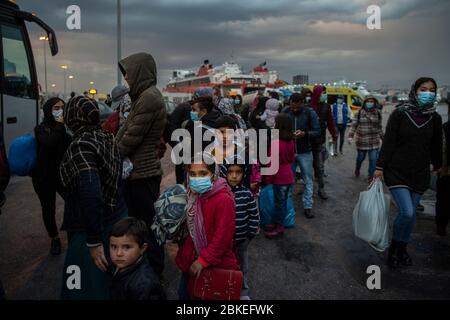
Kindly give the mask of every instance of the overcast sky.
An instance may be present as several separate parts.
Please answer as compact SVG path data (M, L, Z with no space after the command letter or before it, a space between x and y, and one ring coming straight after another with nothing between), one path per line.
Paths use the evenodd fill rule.
M270 69L278 71L281 78L291 83L294 74L309 74L311 82L336 81L344 77L348 80L367 80L369 89L384 86L406 88L419 76L425 75L434 77L439 85L450 84L450 23L448 17L450 10L450 1L446 0L276 0L207 0L122 0L122 25L123 29L122 52L123 57L136 52L147 51L155 57L158 68L158 87L164 87L173 69L197 68L205 58L215 65L223 63L233 54L235 61L248 70L266 60ZM55 83L62 91L63 75L60 65L69 65L69 73L74 75L73 89L79 92L87 88L89 81L94 81L100 92L108 92L116 83L117 76L116 35L116 0L50 0L46 1L17 0L21 9L33 12L55 29L60 49L58 56L48 58L48 84ZM36 25L29 25L40 83L44 86L43 47L38 38L42 33ZM66 8L73 3L81 8L81 31L69 31L66 26ZM374 3L381 7L381 30L370 30L366 27L367 7Z

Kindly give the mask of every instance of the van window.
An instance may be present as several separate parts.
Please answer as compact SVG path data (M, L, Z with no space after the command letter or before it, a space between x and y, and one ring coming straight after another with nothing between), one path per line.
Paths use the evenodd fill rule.
M352 99L352 105L355 106L362 107L363 102L359 96L352 95L351 97Z
M33 98L33 87L32 85L30 67L26 49L20 28L3 25L1 27L1 31L3 50L3 65L4 93L10 95L18 97L29 98Z

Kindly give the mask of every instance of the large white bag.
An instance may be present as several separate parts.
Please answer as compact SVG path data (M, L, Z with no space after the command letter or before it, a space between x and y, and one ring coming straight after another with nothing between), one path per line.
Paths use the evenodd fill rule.
M355 235L361 239L367 241L376 251L384 251L389 245L389 215L390 195L383 193L383 184L380 179L376 179L368 190L360 193L359 199L353 211L353 230Z

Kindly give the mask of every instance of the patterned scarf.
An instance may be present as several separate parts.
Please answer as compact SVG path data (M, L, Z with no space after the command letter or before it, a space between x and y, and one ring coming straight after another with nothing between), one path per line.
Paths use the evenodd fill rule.
M71 99L64 110L64 117L66 124L73 133L73 140L63 157L60 167L60 176L64 187L73 190L76 186L78 177L81 171L86 170L94 170L98 172L101 181L102 193L104 204L114 208L116 201L121 170L121 163L118 148L114 141L112 134L102 130L99 124L99 109L95 100L80 96Z
M417 97L415 88L413 83L410 92L408 101L405 102L398 106L399 111L400 110L405 111L412 115L422 117L420 116L430 115L436 112L436 106L434 103L423 106L420 106Z
M238 123L239 127L240 128L245 130L248 128L247 127L244 120L242 119L241 115L237 114L234 109L234 100L227 98L222 98L219 102L217 106L218 110L219 109L223 115L228 115L233 116Z

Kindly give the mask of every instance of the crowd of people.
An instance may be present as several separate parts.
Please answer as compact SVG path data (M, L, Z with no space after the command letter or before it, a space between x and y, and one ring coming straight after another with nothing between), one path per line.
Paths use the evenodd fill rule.
M116 86L108 99L115 113L101 125L96 101L86 96L74 96L66 103L58 98L49 99L43 107L44 119L35 131L38 147L38 159L33 175L33 185L41 203L43 220L51 241L51 254L57 255L63 252L55 219L55 201L57 192L64 200L64 219L62 229L67 232L68 243L63 272L62 299L166 299L164 288L161 284L165 258L164 247L152 229L162 176L161 161L166 143L174 147L183 141L172 141L171 136L176 129L186 129L193 138L195 129L219 131L223 137L223 148L203 155L200 160L175 165L176 183L186 188L186 204L183 208L185 221L175 262L181 272L178 294L181 300L192 299L188 284L190 279L210 267L243 271L242 299L250 299L249 275L253 267L248 257L248 249L253 238L260 232L270 239L280 237L286 232L285 221L288 214L288 200L293 197L296 179L301 178L304 188L302 195L302 212L307 219L314 218L313 201L314 189L323 201L329 199L325 189L324 169L327 152L325 145L328 131L333 141L335 155L342 153L348 125L348 142L355 145L357 153L354 175L359 177L362 163L369 156L368 183L382 178L393 196L398 211L388 254L388 266L412 265L412 260L406 249L414 225L417 207L423 194L430 186L430 164L437 177L437 234L445 235L450 213L449 128L435 110L436 82L430 78L420 78L413 84L408 101L398 106L390 116L384 132L379 102L372 95L365 98L362 108L354 114L341 96L334 105L328 105L326 87L319 85L293 94L282 103L274 92L269 98L259 94L252 103L244 104L242 96L234 93L225 94L218 88L197 88L189 102L180 103L171 114L167 114L163 97L156 87L156 63L150 54L138 53L121 60L119 66L129 86ZM251 162L248 145L238 148L230 130L259 129L278 130L278 138L269 142L269 159L278 158L279 168L275 174L262 175L260 161ZM259 193L269 185L273 190L273 209L269 220L261 224L259 213ZM70 276L65 270L74 264L82 269L81 290L72 290L66 286ZM132 167L125 179L125 163Z

